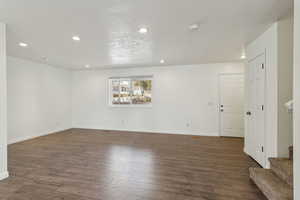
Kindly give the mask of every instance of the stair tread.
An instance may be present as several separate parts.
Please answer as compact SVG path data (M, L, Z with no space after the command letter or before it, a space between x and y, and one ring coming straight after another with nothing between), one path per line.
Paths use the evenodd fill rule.
M273 173L272 170L268 169L256 168L251 168L249 169L250 173L250 177L268 198L274 200L292 200L293 198L293 189L286 183Z
M272 164L279 167L287 174L292 176L293 174L293 161L287 158L269 158L269 160L271 163Z
M293 185L293 161L287 158L270 158L269 160L271 164L271 168L275 174L285 181L286 182L291 186Z

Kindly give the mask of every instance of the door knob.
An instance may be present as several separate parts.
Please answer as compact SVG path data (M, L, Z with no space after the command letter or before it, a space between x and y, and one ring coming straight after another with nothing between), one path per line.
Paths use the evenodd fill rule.
M220 112L224 112L224 109L220 109Z
M249 115L249 117L252 113L249 111L245 113L247 114L245 115Z

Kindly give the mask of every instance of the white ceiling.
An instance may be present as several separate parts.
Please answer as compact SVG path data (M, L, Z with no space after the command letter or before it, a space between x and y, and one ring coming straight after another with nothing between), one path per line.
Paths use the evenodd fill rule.
M94 67L119 67L160 65L159 60L166 59L166 65L234 61L240 58L244 45L253 39L277 19L286 13L292 8L293 0L0 0L0 21L8 24L8 55L42 62L45 55L51 65L72 68L83 68L86 63ZM200 29L195 32L189 31L188 26L195 22L200 23ZM149 29L149 33L144 35L138 33L138 29L144 26ZM71 39L73 35L80 35L81 42L75 42ZM21 42L28 43L29 47L23 48L17 45Z

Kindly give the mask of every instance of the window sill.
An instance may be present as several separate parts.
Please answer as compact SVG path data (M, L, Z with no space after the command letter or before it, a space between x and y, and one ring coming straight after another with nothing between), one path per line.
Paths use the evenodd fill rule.
M113 105L109 104L109 107L114 108L151 108L154 106L152 104L144 105Z

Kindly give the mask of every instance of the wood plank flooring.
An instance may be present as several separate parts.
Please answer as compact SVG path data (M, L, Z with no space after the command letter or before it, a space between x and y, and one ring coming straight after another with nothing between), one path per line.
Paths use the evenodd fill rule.
M11 145L8 153L10 177L0 183L0 200L264 200L266 199L249 179L248 167L258 165L243 153L243 140L231 138L201 137L176 135L136 133L74 129L72 130L46 136Z

